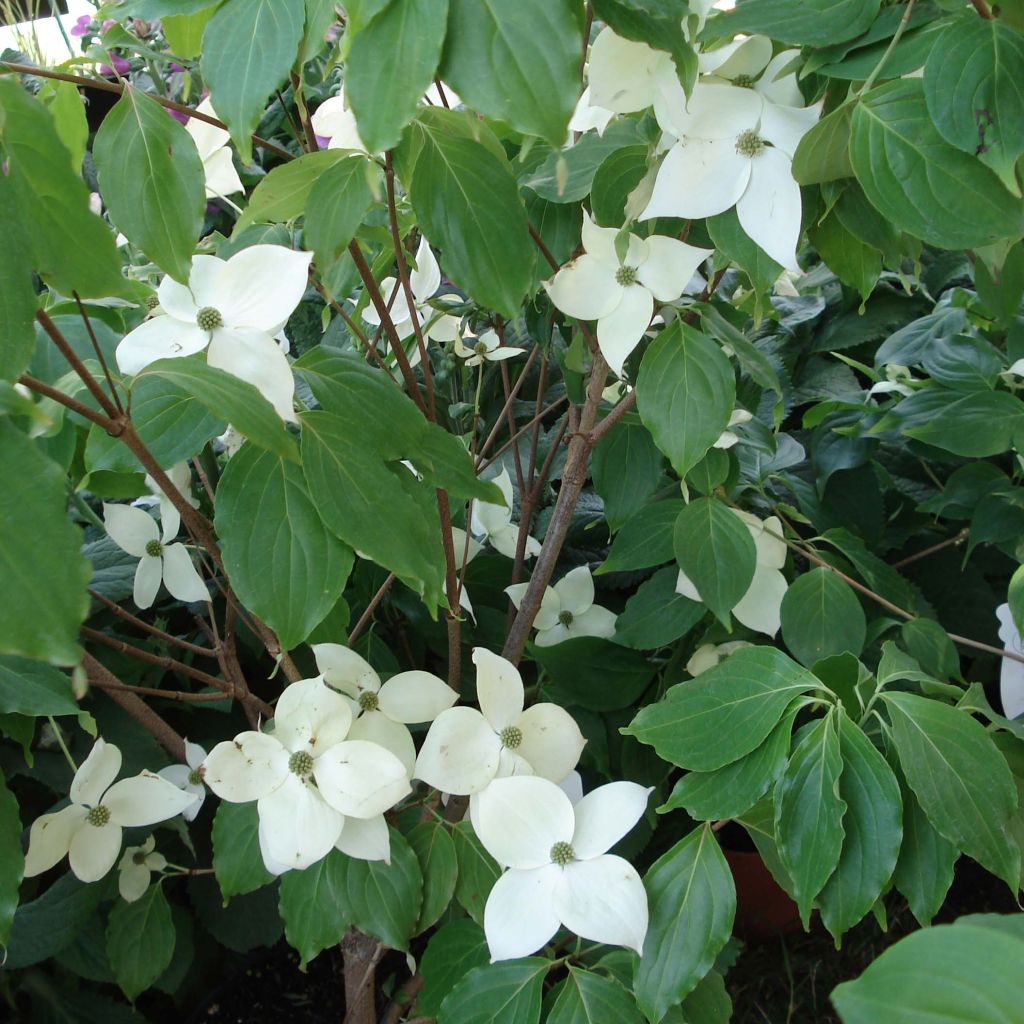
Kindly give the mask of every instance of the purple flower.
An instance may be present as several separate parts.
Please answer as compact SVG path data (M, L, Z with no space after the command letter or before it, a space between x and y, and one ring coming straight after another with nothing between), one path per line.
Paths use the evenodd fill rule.
M190 119L189 115L179 111L167 108L165 108L170 116L183 125L187 125Z
M102 23L101 28L101 32L104 33L113 25L117 24L116 20L112 19L105 19Z
M184 73L185 69L180 65L174 62L170 62L168 66L169 73Z
M100 64L100 74L108 77L116 74L123 75L127 73L131 68L130 61L124 58L112 54L111 59L113 66L105 64Z
M92 20L91 15L83 15L78 17L75 24L70 30L70 34L74 36L81 37L86 36L90 31L90 27Z
M315 137L317 144L320 149L325 149L329 147L330 137L319 135L315 135Z

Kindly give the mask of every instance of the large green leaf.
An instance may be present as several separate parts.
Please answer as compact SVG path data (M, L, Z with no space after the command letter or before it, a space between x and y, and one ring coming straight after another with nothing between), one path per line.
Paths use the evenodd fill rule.
M302 38L305 10L304 5L290 0L227 0L211 18L204 31L201 63L202 75L218 115L228 126L243 161L247 163L251 160L252 149L251 136L259 123L269 96L287 77Z
M356 117L361 138L370 152L377 152L394 147L400 139L401 131L414 117L421 98L432 82L440 62L450 0L391 0L387 8L355 35L346 61L345 78L345 95Z
M845 1024L1018 1024L1021 1012L1020 965L1024 956L1024 940L1000 930L961 923L922 930L906 937L878 957L858 979L838 985L831 997Z
M29 211L20 209L12 184L5 175L0 177L0 221L4 224L7 237L6 244L0 247L0 335L5 339L0 349L0 380L13 381L25 370L31 360L35 341L34 323L37 301L33 280L29 238L23 216Z
M223 433L227 425L226 420L195 397L182 384L158 375L150 376L142 375L133 383L131 411L133 422L140 437L161 466L172 466L197 454L207 442Z
M974 248L1024 233L1024 208L1004 187L996 175L976 158L946 143L928 116L922 80L910 78L889 82L868 92L853 112L850 154L854 171L870 202L898 227L931 244L948 249Z
M967 714L939 702L909 693L886 692L882 695L892 720L892 734L905 777L936 831L1016 889L1020 876L1020 851L1007 834L1007 822L1017 807L1018 795L1008 765L983 726Z
M81 532L65 515L66 495L64 476L59 467L39 451L35 445L6 419L0 419L0 477L5 482L0 492L0 576L4 581L0 611L0 652L58 664L77 665L82 655L77 643L77 632L89 609L86 588L92 570L80 551Z
M314 181L305 206L305 244L314 250L317 265L326 268L341 254L355 235L374 198L371 182L376 181L379 189L380 172L377 164L355 154L330 166Z
M668 457L677 474L682 477L701 459L726 428L735 404L735 381L733 368L719 347L705 335L677 320L659 336L644 354L636 386L638 412L658 446Z
M415 933L419 934L433 926L448 907L454 895L458 871L457 856L454 842L447 828L438 821L433 820L420 823L409 832L407 840L419 863L423 880L423 898Z
M450 992L441 1005L437 1014L437 1024L539 1024L544 977L551 965L548 960L535 956L511 961L489 964L474 968Z
M703 605L679 594L675 590L678 574L675 566L667 566L660 570L650 579L644 582L628 600L625 608L616 621L615 642L639 650L649 650L665 646L685 635L706 613Z
M731 37L736 33L763 33L780 42L826 46L859 36L872 24L879 9L879 0L747 0L726 14L709 20L701 38Z
M479 303L513 319L533 279L534 251L529 237L527 215L507 161L498 157L488 145L461 134L462 118L456 113L439 109L425 109L410 126L403 144L416 152L411 181L405 181L417 220L427 237L440 249L443 272Z
M674 551L680 567L693 584L704 603L730 629L730 611L740 601L749 589L756 567L756 549L748 527L729 507L714 496L694 500L679 513L674 530Z
M547 1019L547 1024L637 1024L642 1024L643 1019L632 996L623 986L613 979L575 967L570 967L568 976L561 986Z
M821 686L817 679L777 649L770 647L751 647L736 651L718 665L694 679L671 687L663 700L642 709L625 732L655 748L659 756L691 771L710 772L732 763L759 747L778 724L788 708L800 695Z
M781 606L782 635L787 647L800 662L809 667L819 660L846 652L858 656L863 648L866 636L866 619L859 602L848 585L842 581L829 569L818 567L800 576L788 587Z
M1024 119L1020 116L1024 105L1024 36L999 19L983 19L970 12L969 16L956 20L943 31L930 53L924 72L924 93L932 120L946 141L964 152L977 155L981 161L993 169L1012 192L1020 194L1015 172L1016 161L1024 151Z
M106 932L106 949L110 964L118 984L127 997L132 1000L156 981L171 962L175 944L175 931L169 906L161 884L151 884L139 899L133 902L118 901L109 915Z
M7 947L10 942L18 900L18 890L23 876L24 860L20 839L22 828L17 800L7 787L5 781L0 777L0 946Z
M674 525L685 505L682 499L668 499L648 506L637 513L624 524L614 539L606 561L595 571L595 575L606 573L648 568L668 562L674 558Z
M595 489L603 500L605 517L611 530L615 531L628 519L646 505L662 478L663 459L648 430L635 417L621 423L600 441L593 451L591 469Z
M292 220L303 213L316 181L337 163L353 158L348 151L328 149L302 155L293 160L275 167L259 183L250 196L248 205L236 223L233 236L237 238L245 229L255 223L278 223Z
M846 102L820 119L801 139L793 155L792 172L795 179L802 185L819 184L853 176L853 169L849 155L849 144L854 103Z
M431 937L419 963L420 972L423 977L423 985L416 1003L416 1013L435 1018L441 1004L453 986L474 968L485 965L489 962L490 956L482 927L468 918L462 917L443 924Z
M657 1024L671 1007L687 996L713 965L716 957L730 936L736 907L736 897L732 874L710 827L704 826L693 831L655 862L644 877L651 915L642 955L635 972L634 989L638 1004L649 1021Z
M258 810L255 802L240 804L221 800L218 806L212 827L213 867L225 903L235 896L244 895L268 884L276 877L266 869L258 841Z
M0 713L13 713L27 716L60 715L77 715L80 710L72 695L70 678L62 672L45 663L14 656L0 656Z
M339 599L355 559L352 551L326 528L308 491L301 466L252 445L245 445L229 462L217 490L215 522L228 575L241 602L274 629L284 650L290 650L303 642Z
M489 117L502 121L524 134L540 136L557 148L566 142L567 126L579 96L580 26L569 4L535 0L518 0L513 6L498 0L451 0L441 77L456 90L468 106Z
M195 142L183 126L149 96L129 85L102 123L96 135L93 148L102 197L116 226L169 276L187 285L193 249L203 225L205 210L204 170Z
M890 879L897 861L902 839L902 806L898 783L886 760L855 722L841 708L838 714L839 745L843 766L839 782L839 796L846 805L843 821L843 843L838 865L818 897L823 922L836 939L863 918L876 902Z
M288 943L298 952L303 965L314 958L321 950L339 944L353 921L353 914L347 896L348 857L336 850L331 850L324 858L306 869L286 871L281 878L279 897L279 909Z
M840 794L839 782L843 769L838 728L833 711L807 726L775 790L775 836L782 864L792 880L795 898L806 929L813 902L839 863L844 834L842 820L847 805Z
M75 290L84 298L99 298L122 293L125 287L113 234L103 220L89 209L89 189L80 176L72 171L68 152L57 134L51 114L13 78L0 79L0 139L7 164L7 176L18 208L31 214L31 231L26 231L33 268L58 291L69 297Z

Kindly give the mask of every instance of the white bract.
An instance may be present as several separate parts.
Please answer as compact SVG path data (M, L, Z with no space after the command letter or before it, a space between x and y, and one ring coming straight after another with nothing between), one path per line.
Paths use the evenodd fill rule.
M415 747L407 725L433 721L438 715L456 702L459 695L437 676L425 671L415 670L398 673L382 684L379 675L359 654L340 644L323 643L312 645L317 667L325 683L350 698L355 719L348 734L348 739L372 741L390 751L401 760L411 776L415 765Z
M1004 715L1008 718L1013 719L1024 715L1024 663L1008 658L1001 658L1000 695ZM996 615L999 621L999 637L1003 642L1007 651L1019 655L1024 655L1024 644L1014 621L1008 604L1003 603L996 610Z
M118 886L121 897L127 902L133 902L139 899L147 890L152 872L162 872L167 866L166 858L161 854L154 851L155 839L151 834L141 846L127 847L118 864Z
M542 702L524 710L525 694L521 677L514 664L477 646L472 655L477 671L477 698L481 710L460 706L443 711L431 725L416 761L415 777L444 792L466 796L480 792L495 778L515 774L536 774L558 783L576 766L585 741L575 721L562 707Z
M478 501L473 504L471 514L471 532L481 538L506 557L515 558L520 526L512 523L513 495L511 480L507 469L503 469L501 473L490 481L500 488L506 504L500 505ZM535 538L527 535L524 558L532 558L540 553L541 545Z
M686 665L686 670L691 676L695 677L719 664L722 660L741 648L752 646L749 641L731 641L716 645L708 643L698 647L690 658Z
M122 840L122 828L152 825L180 814L193 799L162 778L148 772L114 783L122 761L119 749L99 738L75 774L70 789L70 805L54 813L42 815L31 826L24 873L29 878L46 871L68 854L72 872L82 882L94 882L104 877L117 860Z
M203 782L203 770L202 766L207 754L204 748L185 739L186 764L176 764L160 769L157 774L193 797L193 802L183 810L182 815L187 822L195 819L202 807L206 797L206 788Z
M760 92L727 84L700 81L687 102L684 97L657 112L662 129L679 140L669 150L657 174L651 199L640 219L668 216L698 219L719 214L735 206L742 230L773 259L790 270L799 270L795 252L800 233L801 213L800 189L792 174L791 163L798 142L818 119L819 109L791 107L768 102Z
M204 762L204 782L220 797L231 802L257 801L259 820L258 838L265 865L273 873L305 868L321 859L339 842L350 818L371 819L381 815L410 791L408 775L400 759L377 743L347 739L352 719L349 701L326 686L320 678L301 680L288 686L277 701L272 733L245 732L214 747Z
M698 56L699 70L707 76L702 81L728 83L753 89L769 102L784 106L801 107L804 102L794 70L787 70L800 55L799 50L785 50L773 57L771 40L761 35L752 35L731 42Z
M467 366L479 366L486 362L502 361L524 353L526 349L508 346L502 346L495 330L487 330L478 337L468 332L464 338L456 333L453 349L456 356L465 360Z
M294 383L289 362L275 338L302 298L307 286L311 253L294 251L280 245L251 245L226 260L204 254L193 257L188 287L167 276L159 284L158 297L163 314L145 321L126 336L115 351L118 365L123 373L135 374L158 359L186 356L206 350L208 363L255 386L284 420L296 421L293 405Z
M629 233L625 255L621 260L616 250L617 229L596 226L584 210L582 236L585 253L560 269L551 282L545 285L552 302L558 309L578 319L597 321L597 340L602 353L613 371L622 377L624 362L640 341L653 317L655 300L664 303L679 299L699 265L712 254L711 250L696 248L676 239L655 235L645 239Z
M168 543L176 536L180 528L180 514L177 508L151 475L146 474L145 483L152 493L152 497L145 497L136 499L135 505L146 505L159 504L163 543ZM191 494L191 471L187 462L181 462L165 471L171 482L193 508L198 508L200 501Z
M629 782L615 782L599 787L574 804L560 788L544 778L524 777L496 779L479 797L476 820L480 841L498 863L508 868L492 887L485 907L484 927L492 962L529 955L544 946L562 925L586 940L629 947L641 954L648 924L647 896L638 872L624 859L606 852L633 828L644 812L651 789Z
M615 113L628 113L642 110L653 105L658 106L674 93L678 80L672 58L667 52L653 49L645 43L625 39L617 35L608 27L599 33L590 50L588 70L589 94L588 105Z
M597 130L598 134L602 135L608 124L615 115L615 112L596 105L592 102L592 88L588 85L584 90L579 99L568 126L569 131L583 133L593 129Z
M130 506L103 504L104 520L109 537L125 552L140 559L134 578L134 601L142 610L152 606L162 581L171 595L183 602L209 601L209 594L205 584L193 564L187 548L181 543L168 544L161 541L159 529L155 520L142 509Z
M739 436L730 429L726 429L713 444L713 448L723 449L727 449L736 445L739 440ZM728 428L744 424L751 421L753 417L749 411L741 408L738 408L733 411L728 422Z
M226 197L245 190L233 163L229 132L195 117L190 117L186 125L186 130L195 142L203 167L207 198ZM219 118L208 96L198 105L197 112Z
M311 116L311 123L315 134L328 139L328 149L343 149L367 153L366 147L359 135L358 129L354 113L345 104L343 89L338 94L324 101Z
M592 637L611 638L615 632L616 615L607 609L594 604L595 591L592 575L588 566L581 566L572 570L552 587L546 587L534 624L537 632L534 642L539 646L551 646L575 637ZM525 583L509 586L506 591L517 610L529 585Z
M742 624L755 631L775 637L781 625L781 606L788 584L781 570L785 563L786 551L781 521L774 516L762 521L756 515L737 509L731 509L747 526L754 541L756 552L756 568L748 590L732 610L732 614ZM686 574L680 571L677 579L676 592L692 600L702 601L699 591Z

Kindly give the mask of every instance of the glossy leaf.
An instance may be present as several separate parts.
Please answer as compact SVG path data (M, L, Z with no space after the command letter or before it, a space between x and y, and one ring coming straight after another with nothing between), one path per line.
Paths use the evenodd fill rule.
M424 981L416 1002L416 1012L429 1017L436 1017L441 1004L453 986L474 968L488 964L490 957L482 927L468 918L458 918L442 925L430 938L419 965Z
M275 876L266 869L258 841L259 818L255 802L240 804L222 801L218 805L212 827L213 869L224 900L254 891L272 882Z
M615 642L639 650L649 650L665 646L685 635L706 613L703 605L679 594L675 590L678 573L673 565L660 570L650 579L644 582L628 600L625 608L616 621Z
M551 962L539 957L528 957L511 961L489 964L474 968L453 988L441 1005L437 1014L437 1024L538 1024L540 1018L543 981Z
M325 948L339 944L353 922L354 914L348 900L348 857L336 850L331 850L322 860L303 870L286 871L280 878L279 908L288 943L299 953L301 964L306 964Z
M647 568L665 563L674 558L674 525L685 504L681 499L667 499L648 506L638 512L627 521L615 536L606 561L595 571L594 575Z
M849 145L854 104L845 103L820 119L801 139L793 155L792 172L795 179L802 185L819 184L853 176L853 169L849 155Z
M159 977L170 963L174 952L175 934L169 906L160 884L151 884L141 898L133 902L118 901L111 912L106 928L106 950L116 981L129 1000L133 1001Z
M642 1024L643 1019L631 994L618 982L599 974L570 966L568 976L559 991L547 1019L547 1024L603 1024L613 1021L617 1024Z
M798 577L789 587L783 599L781 608L782 634L788 648L797 660L809 667L819 660L843 653L860 654L866 639L866 619L859 602L849 586L828 569L819 566Z
M483 926L483 912L487 897L494 883L501 874L501 869L483 847L468 821L462 821L451 830L458 860L458 873L455 894L456 900L478 925Z
M736 33L763 33L781 42L826 46L854 38L862 33L872 24L879 9L879 0L746 0L740 7L719 18L711 19L702 36L708 38L730 37Z
M317 266L326 267L343 252L351 241L373 202L374 194L370 182L375 179L380 186L380 173L377 165L357 155L330 165L314 181L305 206L305 243L315 251L315 258Z
M275 167L259 183L250 196L248 204L236 223L234 233L236 237L253 223L277 223L293 220L304 212L316 181L334 165L355 158L347 151L335 149L303 154L294 160Z
M662 477L663 459L650 434L638 421L627 421L620 424L600 441L593 451L591 469L595 489L603 500L606 519L611 530L615 531L628 519L646 505Z
M423 901L416 927L417 934L422 933L436 923L448 906L454 895L458 871L457 856L454 842L448 830L437 821L424 821L409 832L407 840L419 863L423 880Z

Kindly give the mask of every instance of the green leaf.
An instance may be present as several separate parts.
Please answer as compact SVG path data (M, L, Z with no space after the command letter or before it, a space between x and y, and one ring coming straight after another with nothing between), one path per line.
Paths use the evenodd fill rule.
M161 17L161 24L169 47L176 56L192 59L201 53L202 38L207 24L215 11L218 4L214 3L194 12L174 15L165 15ZM167 8L171 10L171 4L166 4Z
M532 283L535 254L529 237L526 211L506 160L501 159L486 145L459 134L460 116L452 112L432 108L422 111L408 130L403 147L415 147L416 155L411 182L405 181L417 220L426 236L441 250L441 261L446 276L465 289L474 300L510 319L516 317L522 300Z
M756 549L748 527L730 508L716 497L694 499L679 515L674 530L674 548L677 561L700 595L702 600L723 624L730 627L730 611L740 601L749 589L756 567Z
M290 0L227 0L211 18L204 33L201 62L202 75L218 115L227 125L244 164L252 160L252 136L262 116L268 99L287 77L302 37L304 22L304 5Z
M775 790L775 835L782 864L792 880L794 893L805 929L808 923L812 904L839 863L844 834L842 823L846 805L840 794L839 782L843 769L838 728L835 721L835 711L807 726Z
M667 566L643 583L627 602L626 606L616 621L615 642L639 650L651 650L665 646L685 635L705 614L704 606L679 594L675 590L678 574L676 566Z
M0 656L0 713L15 713L28 716L59 715L77 715L81 710L73 698L70 678L51 666L41 662L13 656Z
M50 113L13 78L0 79L0 140L7 163L7 174L18 210L31 211L31 231L27 232L33 266L46 282L67 297L76 291L84 298L98 298L121 294L125 287L113 235L104 221L89 209L89 189L79 175L71 170L69 153L59 138Z
M20 839L22 829L17 801L0 776L0 947L6 948L10 943L18 901L18 890L23 876L24 862Z
M705 825L688 834L652 865L644 879L651 915L642 955L635 972L634 990L638 1004L649 1021L656 1024L671 1007L687 996L707 973L731 934L736 906L736 897L732 874L710 827Z
M423 899L415 934L420 934L435 924L449 905L454 895L458 871L456 849L452 838L446 827L434 820L423 822L412 829L408 835L407 840L419 863L423 880Z
M662 701L643 708L625 732L654 747L661 758L692 771L710 772L740 759L761 745L782 719L787 709L802 693L821 687L817 679L776 648L760 646L741 649L696 678L671 687Z
M87 586L92 570L80 551L81 531L65 517L66 493L63 472L7 420L0 418L0 477L5 482L0 492L0 578L4 579L3 601L0 605L0 652L63 665L77 665L82 656L77 641L78 630L88 611Z
M853 167L850 161L849 144L854 103L846 102L820 119L801 139L793 155L792 174L800 185L819 184L853 176Z
M822 659L847 652L856 656L861 653L866 639L866 622L864 613L851 588L827 568L819 567L799 576L787 589L781 605L782 635L787 646L796 659L808 667Z
M60 140L70 154L72 172L77 176L81 171L90 133L84 99L75 83L49 79L42 82L37 97L48 109L53 116L55 129Z
M602 439L593 451L591 469L595 489L604 502L604 511L610 530L615 531L635 513L646 505L662 478L663 459L648 430L636 420L631 422L627 419L619 424Z
M575 967L570 967L568 975L546 1019L546 1024L636 1024L643 1024L643 1019L631 994L618 982L598 974Z
M1019 398L1005 391L959 392L937 386L922 390L902 401L890 415L902 433L958 455L980 458L1000 454L1012 447L1014 435L1024 426L1024 405ZM889 429L887 417L877 424L877 429Z
M417 590L422 591L428 605L435 605L443 584L444 569L441 552L440 529L433 494L400 465L393 472L365 443L365 435L356 434L347 420L329 412L313 412L302 415L302 449L303 467L311 498L321 514L327 527L349 546L408 581Z
M625 209L628 198L647 173L648 148L642 144L615 150L604 159L594 175L591 191L591 207L594 218L602 226L619 228L629 219Z
M348 31L355 33L366 27L376 17L389 6L392 0L348 0L345 10L349 20L347 27Z
M568 4L534 0L519 0L513 7L498 0L451 0L441 77L455 89L469 107L487 116L506 123L522 134L540 136L556 148L564 144L579 92L579 65L582 41L579 22Z
M197 454L205 444L225 431L228 422L197 399L178 383L162 377L141 375L133 384L131 409L132 420L140 437L161 466L172 466ZM142 467L135 465L136 472Z
M886 760L855 722L841 708L838 714L839 744L843 765L839 783L839 796L847 807L842 822L844 836L838 865L818 897L823 922L837 942L842 934L856 924L871 910L891 878L899 854L902 837L902 809L899 785Z
M718 971L714 970L708 972L693 991L683 1002L680 1008L684 1024L725 1024L732 1019L733 1004L722 976Z
M695 51L683 32L679 4L673 0L595 0L594 9L596 16L610 26L616 34L624 38L645 43L655 49L665 51L672 55L678 77L688 95L696 80L698 71Z
M501 869L483 847L468 821L457 823L451 832L458 860L458 873L455 894L456 899L478 925L482 927L484 907L491 888L501 873Z
M275 876L266 869L258 841L259 818L255 802L242 804L220 801L212 826L213 868L224 901L256 890L273 881Z
M106 950L116 981L129 1000L134 1001L137 996L155 982L171 962L175 943L175 933L169 906L160 883L150 885L143 896L131 903L119 900L109 915L106 932Z
M909 78L886 83L864 96L853 113L850 153L854 171L870 202L897 226L930 244L949 249L972 248L1024 233L1024 214L1020 203L1003 186L996 175L975 158L951 146L942 137L926 113L922 80Z
M552 963L536 956L511 961L494 963L474 968L455 986L441 1004L437 1016L437 1024L539 1024L544 978Z
M565 705L577 705L600 712L618 709L634 703L650 683L657 669L640 654L600 638L590 637L576 637L547 647L532 646L531 652L538 663L551 678L550 695L556 702Z
M638 512L625 523L614 539L606 561L595 571L594 575L647 568L661 564L674 559L674 525L685 505L682 499L668 499L648 506Z
M844 226L839 216L833 211L809 229L809 238L827 265L845 285L855 289L865 301L870 296L881 273L882 255L877 249L864 243Z
M1015 170L1016 161L1024 151L1024 124L1019 114L1024 107L1024 36L1000 20L978 18L972 11L970 16L955 20L943 31L930 53L924 71L924 92L931 118L946 141L964 152L977 155L980 160L995 171L1009 190L1020 196Z
M668 457L677 474L681 477L697 464L726 428L735 404L735 381L733 368L719 346L699 331L676 320L651 345L644 354L636 384L637 407L644 424L650 431L657 445Z
M253 223L278 223L293 220L304 212L316 181L334 165L355 159L348 151L328 149L302 155L293 160L275 167L259 183L250 196L248 205L236 223L232 237L237 237Z
M887 692L882 695L892 720L892 734L903 770L909 784L935 829L1015 890L1020 878L1020 851L1007 834L1006 824L1017 807L1018 795L1009 768L984 727L967 714L933 700L908 693Z
M322 950L340 943L353 921L354 915L348 900L348 865L351 859L333 848L325 858L305 869L285 872L281 877L279 895L279 909L288 943L300 954L300 966L304 966Z
M352 239L373 202L374 192L370 181L377 181L379 191L380 171L378 165L359 155L353 155L330 166L314 180L305 207L305 244L315 250L316 264L325 268L344 251Z
M186 129L148 95L128 85L117 103L105 117L95 137L93 149L102 197L116 226L158 266L183 285L188 283L193 250L203 225L206 207L204 170L196 145Z
M1019 966L1024 955L1024 941L998 930L961 924L926 929L907 936L876 959L858 979L838 985L831 997L845 1024L978 1024L1015 1024L1020 1018Z
M788 43L827 46L861 35L873 22L879 10L879 0L746 0L738 8L710 20L701 35L701 39L731 37L736 33L763 33L775 40Z
M441 57L450 0L391 0L387 8L356 34L346 61L345 80L345 95L356 117L360 135L368 150L374 153L394 147L399 141L402 130L415 116L420 100L434 79Z
M354 552L335 537L324 524L309 493L301 467L253 445L246 445L229 461L217 490L215 526L221 541L225 566L241 602L272 628L286 651L297 647L327 615L343 591L354 560Z
M781 775L789 758L792 729L798 708L788 712L755 750L736 761L710 772L690 772L677 781L666 803L657 809L660 814L682 807L695 819L706 821L738 817L751 808L774 784Z
M33 279L29 237L23 217L27 211L20 210L13 186L6 176L0 176L0 221L5 225L6 244L0 247L0 334L5 340L0 349L0 380L15 381L31 362L35 342L34 320L37 307L37 299Z
M253 444L288 459L297 460L296 445L274 408L253 385L217 368L209 366L203 353L191 357L162 359L146 366L133 380L133 389L148 377L169 382L191 395L215 415L224 417Z
M735 209L708 218L706 223L708 232L715 246L727 260L734 263L746 274L757 293L769 291L783 271L783 267L771 258L746 233L741 227Z
M488 964L490 957L482 927L467 918L461 918L442 925L432 936L420 961L419 968L424 980L415 1007L417 1013L429 1017L436 1017L441 1004L454 985L474 968Z

